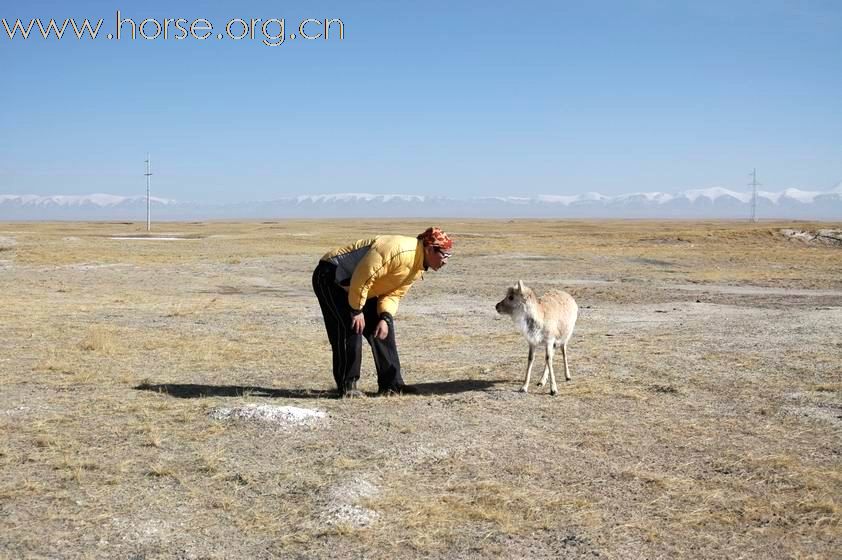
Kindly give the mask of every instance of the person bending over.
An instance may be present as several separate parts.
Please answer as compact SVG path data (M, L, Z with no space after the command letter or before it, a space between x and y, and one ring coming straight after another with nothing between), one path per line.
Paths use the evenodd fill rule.
M379 394L418 393L417 389L403 383L395 335L395 317L399 302L414 282L430 269L437 271L447 263L451 253L453 242L447 234L437 227L431 227L415 237L389 235L363 239L326 253L321 259L313 274L313 288L321 308L333 358L333 375L340 397L359 397L363 394L356 388L360 375L362 338L366 339L371 346L377 375Z

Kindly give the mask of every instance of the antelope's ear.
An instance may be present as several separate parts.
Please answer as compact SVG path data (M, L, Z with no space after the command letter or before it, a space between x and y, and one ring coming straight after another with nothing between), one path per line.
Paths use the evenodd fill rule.
M523 293L524 289L524 286L522 280L519 279L517 284L517 288L518 292Z

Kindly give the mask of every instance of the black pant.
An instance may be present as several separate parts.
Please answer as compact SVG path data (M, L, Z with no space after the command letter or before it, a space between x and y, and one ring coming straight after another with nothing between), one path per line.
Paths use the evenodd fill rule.
M365 337L371 347L377 374L379 390L384 391L403 384L395 336L394 321L391 322L388 335L383 341L374 336L374 331L380 319L377 310L377 298L371 298L367 300L363 309L365 325L362 335L355 334L351 328L351 308L348 302L348 293L335 282L336 265L321 260L313 274L313 288L321 308L333 356L333 374L338 389L341 395L360 378L362 338Z

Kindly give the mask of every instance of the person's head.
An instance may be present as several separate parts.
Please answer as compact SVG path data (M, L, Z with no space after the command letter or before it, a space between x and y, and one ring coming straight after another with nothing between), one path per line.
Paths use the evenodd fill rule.
M446 264L451 254L453 243L452 239L438 227L430 227L416 237L421 241L423 245L425 266L437 271Z

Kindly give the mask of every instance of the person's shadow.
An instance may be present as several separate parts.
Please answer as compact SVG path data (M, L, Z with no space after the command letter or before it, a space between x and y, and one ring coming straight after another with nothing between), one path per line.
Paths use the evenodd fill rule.
M234 385L216 385L164 383L160 384L144 383L133 388L165 394L177 398L230 397L242 397L246 396L272 398L311 399L337 398L336 390L304 389L284 389ZM449 381L413 384L421 396L426 395L443 395L477 391L486 391L499 382L484 380L455 380Z
M171 383L155 384L143 383L134 388L138 390L143 390L166 394L173 397L180 398L227 397L241 397L248 396L272 398L310 398L314 399L336 397L336 391L311 389L282 389L251 386L229 385L181 384Z

